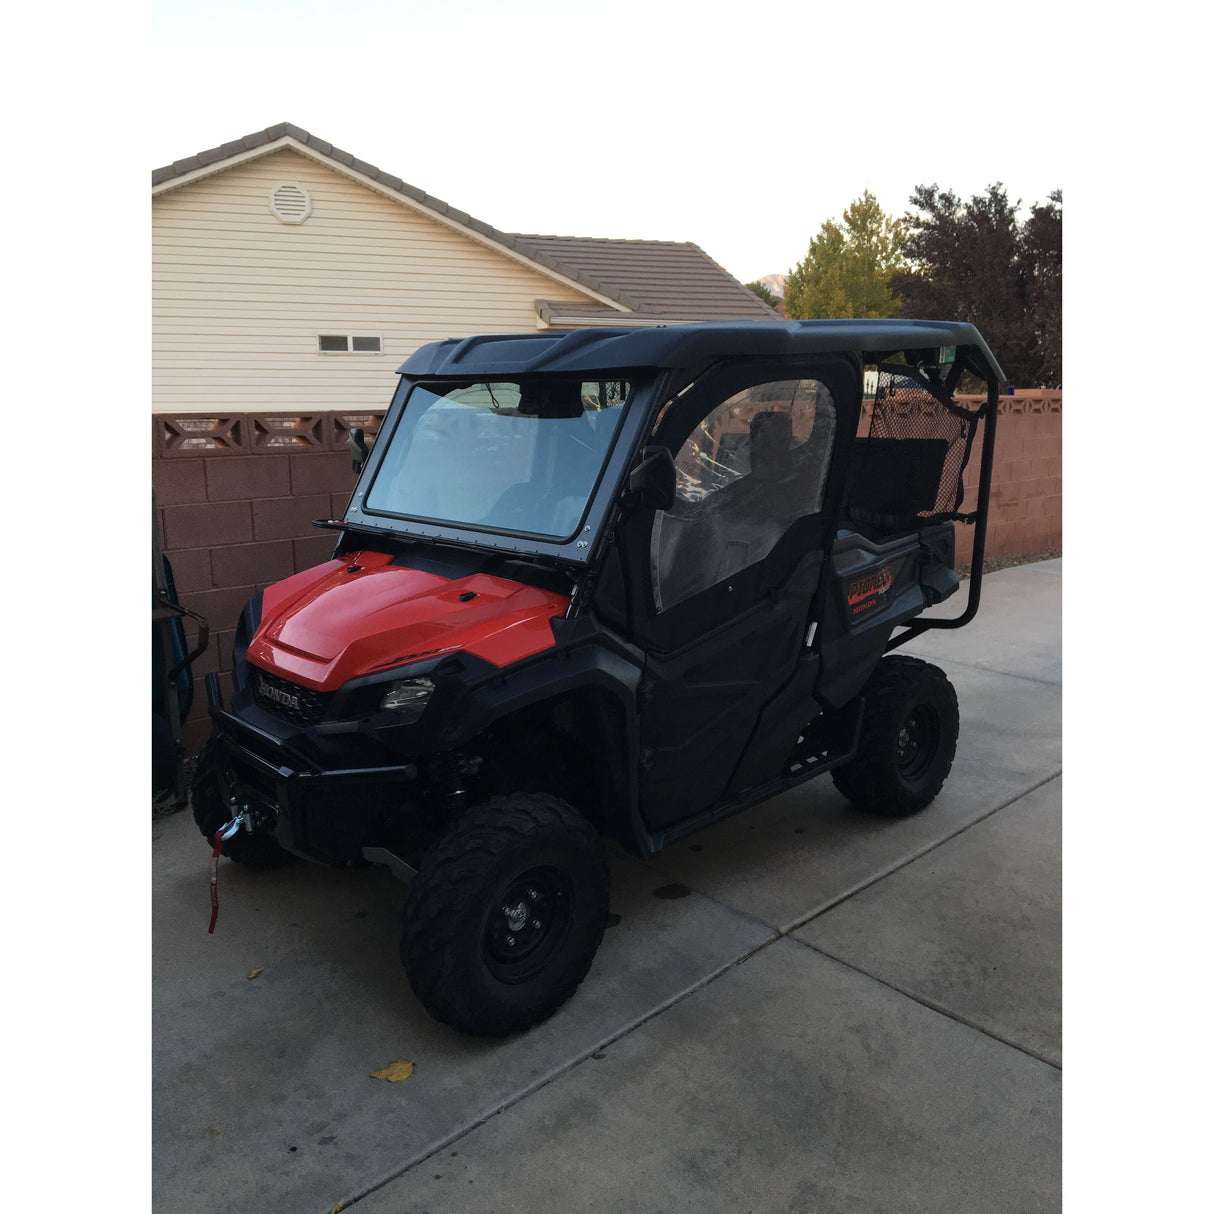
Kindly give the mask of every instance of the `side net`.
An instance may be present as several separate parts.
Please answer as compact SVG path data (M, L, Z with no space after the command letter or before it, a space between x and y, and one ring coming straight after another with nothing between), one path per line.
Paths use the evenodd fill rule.
M933 383L908 365L881 365L869 428L857 441L850 495L850 514L856 521L891 529L911 528L945 520L970 520L971 515L961 512L964 499L964 474L984 412L981 405L970 407L953 399L942 385Z

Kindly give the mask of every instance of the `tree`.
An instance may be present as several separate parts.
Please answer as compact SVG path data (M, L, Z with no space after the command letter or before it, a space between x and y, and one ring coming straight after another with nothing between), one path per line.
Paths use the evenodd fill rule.
M784 309L790 318L861 318L897 315L897 303L888 286L892 276L905 268L902 256L904 236L899 222L886 216L874 196L868 190L843 213L842 222L825 221L811 242L805 257L789 274L785 288Z
M775 297L767 287L761 281L756 281L745 284L747 288L765 303L779 312L780 306Z
M1020 202L1010 203L1001 182L964 204L958 196L935 185L916 187L909 201L916 210L902 219L908 269L892 277L890 286L901 302L901 316L965 321L975 324L991 347L1010 382L1026 386L1061 385L1061 192L1052 193L1048 205L1034 207L1026 224L1016 220Z
M1030 268L1029 310L1034 322L1038 373L1023 382L1061 387L1062 376L1062 191L1051 191L1047 205L1034 207L1024 229L1024 249L1026 261Z

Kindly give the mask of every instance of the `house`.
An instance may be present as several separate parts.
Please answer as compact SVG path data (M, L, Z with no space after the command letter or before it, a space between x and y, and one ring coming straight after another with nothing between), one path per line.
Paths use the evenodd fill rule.
M694 244L662 241L587 239L501 232L291 124L282 123L153 172L153 411L157 413L300 411L382 408L394 384L394 369L421 344L454 336L551 328L624 327L734 318L770 319L777 315Z

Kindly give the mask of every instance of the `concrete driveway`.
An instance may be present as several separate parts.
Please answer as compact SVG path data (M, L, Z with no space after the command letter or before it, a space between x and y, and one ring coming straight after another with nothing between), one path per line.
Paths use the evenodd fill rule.
M852 811L826 778L679 843L649 864L613 854L613 925L579 994L548 1023L502 1043L467 1040L430 1020L413 998L397 957L401 888L381 870L337 872L302 864L264 874L221 861L219 923L209 937L209 853L187 813L154 823L153 1203L157 1212L388 1212L711 1211L1048 1211L1061 1206L1061 560L1009 569L988 577L977 622L962 630L927 635L905 650L939 662L957 685L963 719L958 757L940 798L909 821L875 821ZM412 1076L394 1084L370 1076L400 1058L413 1062Z

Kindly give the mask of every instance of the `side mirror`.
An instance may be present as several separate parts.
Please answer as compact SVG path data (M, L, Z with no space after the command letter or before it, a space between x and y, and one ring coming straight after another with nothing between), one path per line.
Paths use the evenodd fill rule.
M658 510L668 510L673 506L675 498L676 472L673 456L667 447L650 445L642 450L640 463L630 473L628 487L633 499L641 505Z
M364 430L360 427L353 427L349 432L349 440L353 472L361 472L369 456L369 451L364 439Z

